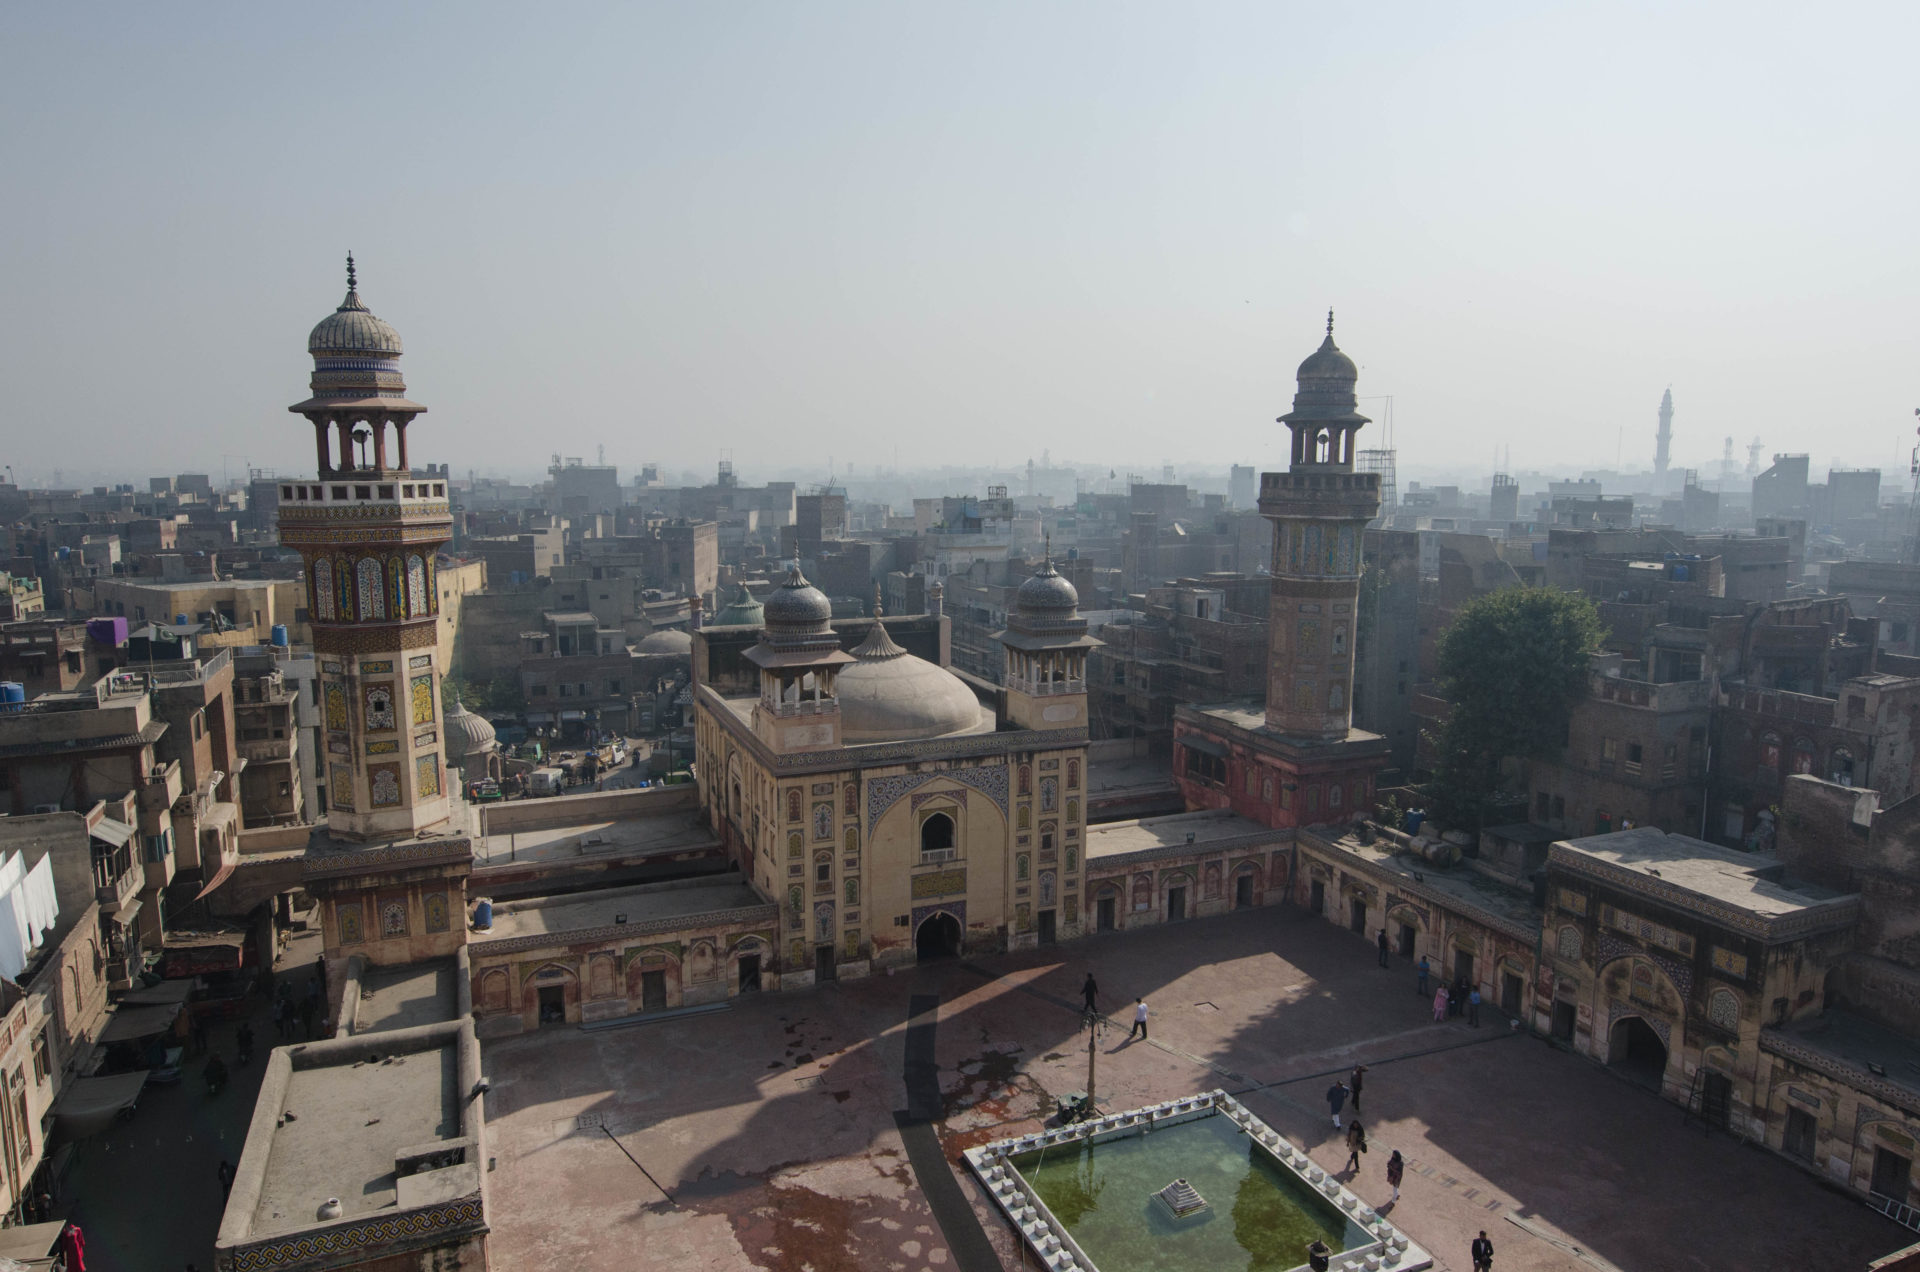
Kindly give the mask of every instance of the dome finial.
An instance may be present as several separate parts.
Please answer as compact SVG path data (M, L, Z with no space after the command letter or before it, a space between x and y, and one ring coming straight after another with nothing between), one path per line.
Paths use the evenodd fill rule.
M1047 566L1051 566L1050 529L1043 531L1043 561Z
M1331 306L1328 312L1327 327L1326 331L1329 338L1333 334L1334 320L1334 311Z
M356 273L354 259L350 250L347 255L347 278L350 292L357 289Z

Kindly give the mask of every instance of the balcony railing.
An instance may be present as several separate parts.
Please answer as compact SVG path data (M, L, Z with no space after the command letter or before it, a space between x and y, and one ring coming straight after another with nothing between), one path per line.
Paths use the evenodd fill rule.
M1049 696L1084 693L1086 689L1085 679L1077 679L1053 681L1036 681L1016 676L1008 676L1007 687L1034 696Z

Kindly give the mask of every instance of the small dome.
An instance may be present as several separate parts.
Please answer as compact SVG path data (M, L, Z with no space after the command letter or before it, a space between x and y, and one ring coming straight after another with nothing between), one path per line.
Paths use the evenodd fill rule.
M484 718L467 710L457 698L453 705L446 711L444 721L445 747L448 760L457 764L468 757L491 750L496 744L496 732L493 725Z
M763 627L765 622L764 607L751 593L744 584L738 584L735 592L726 605L716 612L710 623L716 626L742 626Z
M689 633L674 629L663 629L651 633L637 644L635 652L641 655L666 656L689 656L692 648L692 639Z
M1300 364L1297 373L1297 380L1342 380L1357 383L1358 370L1353 360L1335 345L1330 329L1321 346Z
M353 259L350 253L347 260L348 292L337 310L314 327L309 335L309 353L315 355L338 354L367 354L397 357L403 353L402 342L394 328L371 313L357 296L357 283Z
M893 641L882 623L875 623L867 638L853 651L856 661L840 670L834 682L843 740L850 743L917 740L991 728L991 717L983 718L983 709L973 691L952 672L907 652Z
M1044 561L1042 567L1020 585L1016 592L1015 603L1019 610L1038 611L1076 610L1078 602L1077 590L1066 578L1058 574L1049 559Z
M833 608L827 596L809 583L795 564L781 586L773 591L762 606L765 625L769 630L782 629L793 634L829 634Z

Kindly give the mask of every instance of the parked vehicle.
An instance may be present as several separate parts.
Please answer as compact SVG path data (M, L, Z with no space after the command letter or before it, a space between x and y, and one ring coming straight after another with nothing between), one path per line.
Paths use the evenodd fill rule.
M467 783L466 796L469 802L476 803L498 802L506 798L499 783L491 779L482 779Z
M528 792L530 796L545 796L562 794L565 786L565 775L560 768L547 767L533 770L528 776Z

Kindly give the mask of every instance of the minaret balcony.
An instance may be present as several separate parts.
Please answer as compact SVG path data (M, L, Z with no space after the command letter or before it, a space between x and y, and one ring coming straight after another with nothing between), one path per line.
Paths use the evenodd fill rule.
M1008 689L1039 697L1086 693L1086 683L1084 679L1067 679L1051 681L1032 680L1017 676L1008 676L1005 681Z
M1262 474L1259 512L1269 518L1297 517L1306 518L1370 519L1378 513L1380 505L1380 474L1303 466L1296 469Z
M759 703L760 708L779 718L815 717L838 712L838 701L830 698L814 699L805 699L798 702L777 702L762 698Z
M317 480L280 483L280 502L282 509L321 506L397 505L408 510L445 511L447 507L446 480L414 480L409 473L365 470L328 474Z

